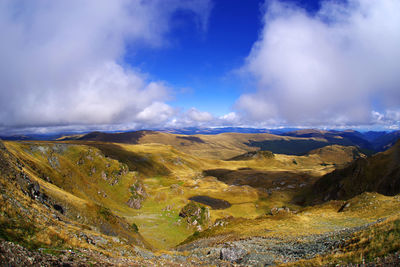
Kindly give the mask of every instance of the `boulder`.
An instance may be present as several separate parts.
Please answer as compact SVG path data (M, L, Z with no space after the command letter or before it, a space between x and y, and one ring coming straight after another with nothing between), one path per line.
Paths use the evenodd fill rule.
M139 209L142 207L141 202L142 204L142 200L138 198L135 198L131 197L127 202L127 204L130 208Z
M291 213L291 211L288 207L284 206L282 207L275 207L271 208L270 213L269 211L269 215L274 215L287 213Z
M228 261L234 263L241 263L243 259L248 253L247 251L241 248L234 246L224 246L220 251L220 260L223 260Z
M130 188L131 196L127 202L127 204L130 208L139 209L142 207L142 202L146 199L147 195L147 194L144 187L140 181L138 181L132 185L131 186Z
M346 203L342 205L338 211L339 212L343 212L346 208L350 207L350 203L348 202L346 202Z

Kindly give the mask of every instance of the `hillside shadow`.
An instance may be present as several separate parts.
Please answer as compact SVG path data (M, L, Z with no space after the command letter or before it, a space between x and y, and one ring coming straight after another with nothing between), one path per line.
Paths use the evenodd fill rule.
M212 169L203 171L203 176L212 176L216 178L220 181L230 185L244 186L245 185L260 189L275 189L275 190L300 188L314 181L316 177L310 175L310 174L302 172L280 171L271 171L257 170L249 168L243 168L238 170L218 169Z
M261 150L267 150L272 152L276 154L297 155L303 155L312 150L324 147L331 144L323 141L309 140L273 140L257 141L249 140L249 142L245 144L251 147L257 147Z
M170 174L170 170L163 165L153 160L151 155L141 155L137 153L130 151L125 150L124 148L116 144L109 143L91 142L86 142L85 144L99 149L106 157L110 157L123 163L127 164L130 171L136 171L147 176L164 175Z

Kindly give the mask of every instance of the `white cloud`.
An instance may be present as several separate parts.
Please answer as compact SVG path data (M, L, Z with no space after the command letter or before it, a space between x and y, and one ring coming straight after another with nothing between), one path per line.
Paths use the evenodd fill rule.
M395 125L400 126L400 109L395 110L391 109L390 110L386 110L385 112L372 111L371 117L372 116L373 123L381 125L386 125L391 126Z
M236 126L244 126L244 122L241 117L241 116L234 112L231 112L221 116L217 117L208 112L199 110L193 107L188 110L184 112L176 112L173 120L167 122L167 126L175 128L192 127L213 127Z
M150 125L160 125L160 124L165 122L171 118L173 116L175 112L173 108L168 105L164 103L158 102L154 102L143 110L136 116L138 121L144 122L145 124Z
M164 126L172 128L197 127L209 127L218 126L231 125L237 122L239 123L239 120L235 113L230 113L224 116L216 117L210 113L205 111L201 111L194 107L193 107L188 110L184 111L180 110L181 111L175 110L174 117L166 122Z
M197 122L208 122L212 120L213 120L213 116L208 112L202 111L200 111L195 108L191 108L187 113L188 118L192 121Z
M242 71L251 75L256 79L257 92L242 95L236 104L236 108L246 115L248 119L259 122L271 120L279 124L327 125L352 125L373 123L372 111L377 104L383 111L400 107L400 76L397 72L400 68L400 1L392 0L371 1L367 0L351 0L346 4L339 4L334 1L324 1L321 10L312 16L296 6L285 4L275 1L269 4L264 19L264 27L259 39L254 45Z
M166 36L171 26L171 19L176 10L185 10L192 13L200 30L206 29L211 6L210 1L196 0L181 1L177 0L157 0L141 1L119 0L108 1L104 0L92 0L80 1L76 0L60 1L43 0L31 1L5 0L0 2L0 31L3 37L0 46L0 127L6 129L14 127L72 125L101 125L123 123L146 123L153 124L164 120L171 115L172 108L163 103L169 99L168 89L163 82L151 81L142 73L127 66L122 60L128 43L131 54L139 46L159 47L168 43ZM159 116L154 115L156 109Z
M238 115L234 112L231 112L229 113L219 117L220 120L225 121L229 123L235 123L239 121L239 119Z

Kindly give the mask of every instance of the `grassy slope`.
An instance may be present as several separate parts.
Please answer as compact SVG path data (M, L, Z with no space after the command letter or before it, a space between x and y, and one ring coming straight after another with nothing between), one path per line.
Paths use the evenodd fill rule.
M286 192L276 192L269 197L265 192L246 186L233 186L219 181L214 178L201 176L204 169L219 168L234 170L242 168L251 168L257 170L273 171L278 175L287 174L288 170L295 173L310 172L316 176L331 171L333 166L327 166L323 164L326 160L317 153L311 155L298 157L294 156L276 155L274 159L267 159L263 160L253 159L242 161L224 161L211 159L199 158L184 153L172 147L158 144L131 145L123 144L117 145L112 146L119 146L119 150L112 151L123 151L112 156L125 159L125 153L133 153L137 156L149 159L156 166L162 165L169 171L168 175L153 173L149 175L143 174L143 182L149 195L148 199L144 202L141 210L131 210L121 215L137 223L143 235L155 246L162 248L170 247L180 243L195 230L188 228L183 224L179 224L179 211L188 202L188 198L197 195L205 195L226 200L233 204L231 208L224 210L211 210L211 216L212 220L231 216L236 217L255 218L263 214L275 205L282 205L290 200L293 194L293 190ZM90 145L98 147L105 146L110 144L90 143ZM170 211L163 211L166 207L170 207ZM297 160L298 164L293 164L293 160ZM136 167L138 162L132 162Z
M21 143L7 142L7 147L28 166L26 172L39 181L43 189L66 206L91 214L96 207L104 206L127 222L138 224L140 232L151 245L158 249L165 249L175 246L190 236L196 229L180 221L179 210L188 203L188 198L197 195L205 195L226 200L233 204L230 208L223 210L211 210L211 221L220 219L227 221L227 225L214 227L196 235L196 238L219 236L236 239L257 236L287 236L293 238L300 234L316 234L341 228L361 225L397 212L393 198L376 195L366 195L365 199L355 198L350 208L341 214L337 212L343 202L338 201L304 209L299 206L289 203L297 191L284 186L279 190L273 190L269 194L262 190L247 186L237 186L219 181L215 178L202 176L204 169L222 169L234 171L249 171L266 172L275 172L276 178L291 175L307 174L312 178L332 171L339 158L342 165L353 159L354 150L333 146L301 156L276 155L272 158L251 158L246 160L228 161L202 158L184 153L172 146L152 143L136 145L70 141L65 143L56 143L67 147L54 148L54 143L44 142L29 142ZM125 204L129 197L129 186L138 180L143 183L148 196L140 210L131 209ZM272 207L288 206L299 214L283 213L272 216L265 215ZM101 176L104 171L111 180L106 180ZM51 179L52 184L45 181L47 176ZM114 185L109 184L116 179L119 181Z
M60 249L72 249L96 251L106 255L135 255L132 245L145 245L143 238L138 234L123 220L92 201L80 198L42 179L23 161L17 158L3 148L0 152L1 165L0 170L0 238L15 242L32 249L43 248L50 253L55 253ZM45 200L36 199L29 196L32 187L29 187L36 183L40 186L40 196L46 195ZM113 230L118 236L102 233L106 226ZM53 208L53 204L61 205L64 210L64 214ZM7 148L16 144L7 142Z
M131 223L138 224L140 232L155 248L166 248L171 247L181 242L195 230L181 222L178 215L181 208L188 203L188 198L197 195L206 195L227 200L233 205L227 210L211 210L211 216L212 220L231 216L235 217L254 218L262 215L274 205L279 205L288 201L293 196L293 189L286 192L277 192L270 196L264 191L245 186L234 186L219 181L212 177L203 177L202 172L206 169L219 168L231 170L236 170L242 168L251 168L257 171L274 171L276 176L288 175L288 171L295 173L310 173L315 176L331 171L334 165L322 164L326 161L317 153L299 157L295 156L277 155L272 159L253 159L241 161L225 161L201 158L186 154L168 145L156 144L128 145L93 142L70 141L65 143L33 142L18 143L14 142L7 142L7 147L16 155L29 166L32 175L37 176L44 188L51 187L54 195L57 188L69 193L77 199L71 202L85 201L106 207ZM130 196L129 187L138 180L142 181L149 197L143 202L143 207L139 210L129 208L126 203ZM50 178L52 184L45 182L46 177ZM110 181L102 178L104 172ZM113 186L109 183L118 180ZM126 172L127 168L131 171Z
M134 244L141 245L146 244L140 235L136 234L127 222L117 217L112 213L120 209L129 209L122 204L129 198L129 187L135 179L134 173L119 174L127 167L114 160L103 158L97 150L83 146L74 146L58 144L35 143L15 143L7 142L5 146L25 164L24 171L35 181L39 183L41 189L65 210L66 216L81 223L94 226L101 232L112 236L118 235ZM109 177L109 181L104 180L101 176L103 172ZM111 185L113 179L117 179L118 183ZM82 163L77 164L78 160Z

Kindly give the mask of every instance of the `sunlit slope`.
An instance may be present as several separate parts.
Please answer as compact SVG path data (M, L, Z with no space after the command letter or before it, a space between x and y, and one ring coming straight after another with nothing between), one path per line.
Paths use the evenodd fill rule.
M190 202L189 198L196 196L206 196L230 202L231 207L221 210L210 209L211 221L228 217L253 219L268 213L272 207L287 205L294 209L300 208L289 203L298 191L314 182L318 177L335 169L335 153L343 164L351 162L356 154L357 149L337 146L324 148L302 156L294 156L269 153L269 157L261 156L266 153L256 152L251 156L227 161L197 157L183 152L173 146L153 143L131 145L92 141L66 141L64 142L8 142L7 146L39 179L69 194L74 198L103 207L105 212L110 211L128 222L139 226L139 231L152 246L159 249L174 247L196 231L204 230L205 226L188 225L179 215L182 208ZM225 170L235 179L225 179L206 170ZM139 189L144 192L140 196L135 192Z
M302 156L276 154L266 151L252 151L243 153L228 160L200 157L186 153L174 146L151 142L144 144L134 144L71 140L60 142L5 142L6 146L11 153L2 153L2 177L16 176L3 170L22 170L29 182L13 182L6 179L1 180L6 190L2 190L2 236L34 247L47 245L65 248L91 248L93 240L99 252L108 250L115 255L123 252L135 256L136 246L145 246L164 251L180 244L178 253L188 258L193 254L200 258L205 257L212 247L213 251L229 241L248 246L266 247L275 242L283 242L301 248L302 241L307 246L319 243L318 238L327 236L329 243L332 234L341 240L348 240L355 230L341 230L346 229L367 229L371 223L399 212L398 197L389 197L377 194L365 193L346 201L331 201L317 206L305 207L295 203L295 198L308 192L308 188L323 175L331 173L337 167L351 166L353 159L363 160L364 156L357 147L327 146L314 150ZM202 206L207 211L209 220L203 223L179 216L192 198L199 199L206 197L214 201L222 201L229 204L220 209L208 204ZM17 193L19 205L13 203L5 191ZM388 158L395 162L397 154L385 152L384 163ZM37 225L24 223L23 217L28 216ZM277 264L281 256L278 248L275 255ZM40 221L36 221L33 214L39 214ZM12 219L18 223L13 228Z
M231 216L236 217L255 218L264 214L276 205L285 205L301 187L314 181L319 175L324 174L333 170L335 164L327 163L325 158L318 153L302 156L275 155L271 158L248 158L244 160L228 161L200 158L182 152L171 146L156 144L130 145L126 144L114 144L94 142L88 142L85 144L99 148L106 155L125 163L138 171L148 195L140 210L132 210L122 215L138 224L141 232L154 246L163 247L170 247L182 241L196 229L183 224L179 214L180 209L189 202L188 198L199 195L204 195L229 201L233 205L229 208L222 210L211 210L211 219L214 220ZM255 173L261 172L259 178L266 182L262 184L256 184L252 187L237 185L218 180L214 177L209 177L202 171L216 168L228 170L237 173L246 168L250 178ZM163 171L149 173L140 165L145 163L163 167L154 168ZM348 150L347 163L353 160L354 150ZM134 153L135 157L128 157L129 153ZM270 198L267 192L272 192Z
M96 201L89 198L82 198L65 190L57 185L56 180L61 178L65 181L71 177L56 177L55 173L45 173L40 165L42 163L39 155L32 151L30 146L12 143L7 143L5 147L0 142L0 235L3 239L19 243L31 249L42 248L47 249L51 252L60 249L88 249L102 253L118 255L135 255L134 246L147 246L145 241L137 231L121 217L117 216L110 210ZM59 167L63 166L62 160L59 160ZM11 147L12 154L6 149ZM72 188L74 186L70 185L66 187ZM55 159L53 154L52 162ZM78 182L78 178L74 182Z
M181 242L197 229L180 223L179 211L188 202L190 197L201 195L224 199L233 205L229 208L224 210L211 210L212 220L228 216L254 218L263 214L277 201L281 203L284 199L288 199L299 186L310 183L319 175L333 170L334 165L329 163L317 153L304 156L275 155L271 158L248 158L244 160L226 161L213 159L199 158L176 149L171 145L154 144L154 143L134 145L83 141L69 141L65 142L8 142L7 146L21 161L25 162L31 172L45 183L49 183L83 201L87 201L106 208L126 219L130 224L134 223L139 226L139 230L152 245L161 248L173 246ZM205 177L203 170L222 169L240 172L240 169L251 169L251 172L261 172L260 179L267 181L249 188L232 184L213 177ZM273 196L281 195L280 191L290 190L290 194L282 193L282 200L277 197L269 204L265 194L270 189L277 192ZM135 201L131 188L141 186L145 192L145 196ZM285 186L275 184L278 182L286 182ZM292 187L288 181L289 177L293 182ZM131 208L136 205L141 209ZM130 199L133 204L128 205Z
M367 158L360 150L360 149L354 146L345 146L335 145L327 146L313 150L307 153L308 157L316 156L327 164L333 164L337 166L343 166L359 158Z
M134 172L130 172L127 165L106 157L97 149L91 147L66 144L44 143L7 143L7 148L22 161L27 165L30 171L38 176L43 180L55 185L60 188L82 199L101 204L107 204L110 208L114 205L121 207L118 203L124 203L130 198L130 186L135 183L137 179Z

